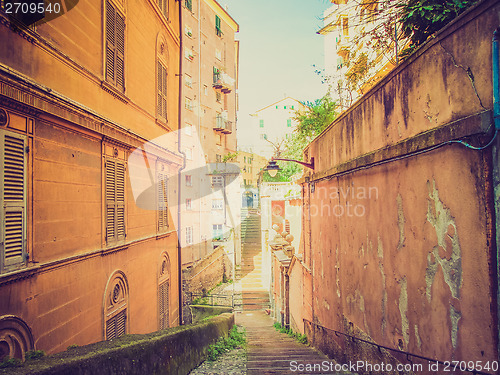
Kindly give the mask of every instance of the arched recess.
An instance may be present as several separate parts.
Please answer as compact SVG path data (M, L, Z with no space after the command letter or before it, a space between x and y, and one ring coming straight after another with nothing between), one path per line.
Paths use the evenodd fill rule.
M104 296L104 339L109 340L120 336L128 332L128 302L129 298L128 285L126 278L123 272L119 271L115 271L108 281Z
M170 262L167 254L163 253L160 259L158 277L158 312L159 330L164 329L169 327L169 313L170 291Z
M0 317L0 363L7 357L24 360L26 352L34 349L34 341L33 336L29 327L24 321L14 316L9 315Z

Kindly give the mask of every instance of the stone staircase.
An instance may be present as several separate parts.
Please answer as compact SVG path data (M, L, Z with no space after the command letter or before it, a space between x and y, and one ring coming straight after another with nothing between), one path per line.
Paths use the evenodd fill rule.
M291 374L295 373L320 374L336 374L330 367L331 360L323 354L312 347L300 343L286 334L278 332L273 326L272 318L262 311L243 311L236 314L236 324L241 325L245 327L247 340L247 362L246 367L248 375ZM313 371L299 371L300 365L305 366L311 366ZM315 372L313 366L316 364L317 367ZM327 372L325 366L329 367Z
M241 228L242 248L242 257L241 266L236 271L236 280L241 283L242 298L240 306L236 306L237 310L262 310L270 308L268 287L264 286L262 280L262 263L261 226L260 213L258 209L248 209L246 213L246 217L242 222Z

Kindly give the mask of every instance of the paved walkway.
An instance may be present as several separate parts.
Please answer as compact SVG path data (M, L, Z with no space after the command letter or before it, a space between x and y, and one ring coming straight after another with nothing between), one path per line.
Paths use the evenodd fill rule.
M247 336L247 360L246 367L248 375L287 374L336 374L321 367L322 364L330 364L330 360L323 354L311 347L300 343L286 334L277 331L273 326L272 318L267 315L264 311L244 311L236 314L236 324L243 326L246 330Z

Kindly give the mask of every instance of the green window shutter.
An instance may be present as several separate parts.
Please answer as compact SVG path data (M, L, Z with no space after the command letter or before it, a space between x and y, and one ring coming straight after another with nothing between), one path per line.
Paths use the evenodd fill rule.
M13 133L4 131L0 133L0 177L4 183L1 185L2 215L2 219L0 223L0 249L1 253L0 266L0 271L2 272L10 268L16 268L25 264L26 254L26 170L27 166L26 147L26 137Z
M262 118L260 121L259 119L259 124L260 128L263 128L264 126L264 121Z
M287 119L287 127L291 127L292 126L291 123L291 119Z
M221 20L219 16L217 14L215 17L216 34L219 36L222 36L221 24Z

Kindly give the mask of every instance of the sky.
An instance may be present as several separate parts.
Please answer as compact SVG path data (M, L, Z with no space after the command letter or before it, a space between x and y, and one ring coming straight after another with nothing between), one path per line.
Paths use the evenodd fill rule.
M240 42L238 136L239 141L249 128L252 113L288 96L292 97L300 101L312 101L325 95L326 88L321 82L321 77L315 73L315 66L322 68L324 64L323 37L315 33L323 26L321 18L324 12L332 3L327 0L217 0L240 26L240 32L235 35Z

